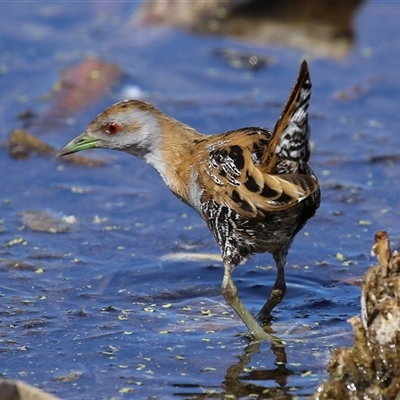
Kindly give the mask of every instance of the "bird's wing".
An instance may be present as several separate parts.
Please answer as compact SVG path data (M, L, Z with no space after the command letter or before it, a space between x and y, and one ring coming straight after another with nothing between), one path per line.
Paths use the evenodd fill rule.
M227 140L221 140L215 143L208 152L208 161L200 164L202 184L208 189L204 192L213 197L214 201L221 205L226 205L241 215L248 217L264 217L264 211L277 211L292 207L306 198L318 189L318 181L314 175L302 174L270 174L263 171L255 155L252 151L257 138L243 135L238 131L230 135ZM263 140L260 134L258 140Z

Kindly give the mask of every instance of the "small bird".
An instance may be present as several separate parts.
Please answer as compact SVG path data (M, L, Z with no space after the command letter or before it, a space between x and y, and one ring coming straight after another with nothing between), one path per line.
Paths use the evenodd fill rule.
M153 167L160 175L170 190L182 201L196 210L207 224L221 250L224 267L222 293L228 303L247 326L251 335L258 340L270 338L241 301L232 278L233 269L252 254L268 252L272 254L277 267L277 277L268 300L257 316L263 323L271 318L271 311L284 297L286 290L284 266L289 248L295 236L315 213L320 203L320 191L318 181L308 162L310 156L309 139L308 110L311 93L311 82L307 62L303 60L297 81L273 130L257 127L243 128L216 135L205 135L168 116L150 104L136 100L125 100L112 105L95 118L83 133L63 147L57 155L61 156L92 148L103 148L123 151L140 158Z

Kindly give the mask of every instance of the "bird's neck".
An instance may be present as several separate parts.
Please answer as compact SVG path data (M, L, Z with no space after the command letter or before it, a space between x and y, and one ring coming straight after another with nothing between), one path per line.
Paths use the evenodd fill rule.
M189 195L190 174L194 159L194 150L197 142L205 137L189 126L185 125L174 119L161 114L157 116L159 128L158 136L152 151L144 155L143 159L159 173L171 191L184 201L186 201Z

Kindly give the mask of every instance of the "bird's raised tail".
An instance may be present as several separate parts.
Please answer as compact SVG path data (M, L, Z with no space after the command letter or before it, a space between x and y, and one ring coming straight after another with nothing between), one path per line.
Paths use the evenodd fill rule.
M269 173L276 174L280 174L301 173L302 165L308 161L310 153L309 146L309 140L308 109L312 86L307 62L304 60L301 65L298 77L282 113L274 128L272 137L268 150L265 155L265 159L261 161L261 164L266 166Z

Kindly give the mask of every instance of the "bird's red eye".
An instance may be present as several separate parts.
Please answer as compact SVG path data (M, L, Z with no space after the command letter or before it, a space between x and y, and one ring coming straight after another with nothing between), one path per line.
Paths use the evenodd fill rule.
M108 134L113 135L117 134L119 132L120 128L119 124L116 122L108 122L106 125L105 129Z

